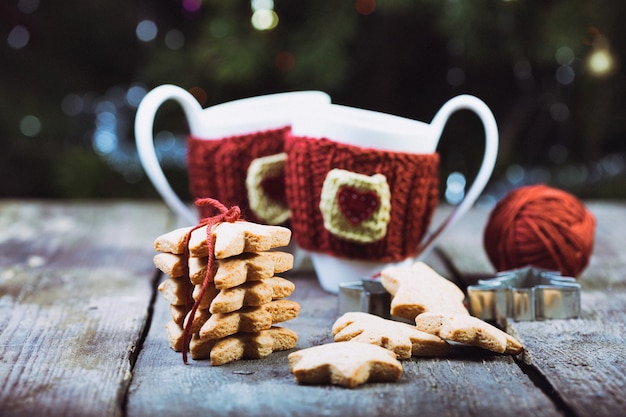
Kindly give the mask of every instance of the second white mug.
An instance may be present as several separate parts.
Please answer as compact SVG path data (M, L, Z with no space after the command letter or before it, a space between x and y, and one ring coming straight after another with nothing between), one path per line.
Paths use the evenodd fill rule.
M487 105L476 97L461 94L443 105L430 124L387 114L331 104L318 109L315 113L295 117L292 124L292 135L287 141L286 193L291 212L291 225L296 243L310 253L321 285L326 291L337 292L340 283L354 281L378 273L387 265L412 262L425 254L442 232L463 216L476 201L491 176L496 160L498 145L498 132L495 118ZM462 109L473 111L483 122L485 134L485 150L479 171L464 199L440 225L430 228L431 219L438 201L439 171L439 156L436 151L444 127L451 114Z

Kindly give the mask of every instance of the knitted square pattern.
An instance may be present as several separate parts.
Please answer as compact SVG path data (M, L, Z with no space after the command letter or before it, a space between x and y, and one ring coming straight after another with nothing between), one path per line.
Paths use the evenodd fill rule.
M211 140L190 136L187 145L187 159L190 191L194 199L203 198L211 198L219 201L228 206L239 206L242 212L242 217L249 221L268 223L268 219L260 219L251 208L249 202L246 181L250 164L256 159L282 153L284 149L285 137L291 131L289 126L282 128L256 132L243 135ZM273 183L282 189L272 190L273 197L284 194L282 180L274 179ZM202 219L215 215L210 206L199 208Z
M390 216L390 191L384 175L378 174L369 176L340 169L332 169L326 176L322 187L321 198L319 206L324 220L324 227L335 235L345 239L365 243L370 243L383 238L386 234Z
M429 226L439 198L439 157L437 153L419 154L385 151L338 143L326 138L318 139L288 135L285 144L287 159L285 169L286 198L291 212L290 224L294 239L299 246L307 250L345 258L384 262L399 261L416 255L421 241ZM390 195L390 207L385 236L376 236L368 242L333 232L327 228L320 204L324 183L330 171L337 169L348 171L366 176L381 175L385 177ZM341 209L348 214L348 222L362 222L368 214L361 216L355 206ZM355 197L364 199L365 204L377 204L373 195L368 191L361 190Z

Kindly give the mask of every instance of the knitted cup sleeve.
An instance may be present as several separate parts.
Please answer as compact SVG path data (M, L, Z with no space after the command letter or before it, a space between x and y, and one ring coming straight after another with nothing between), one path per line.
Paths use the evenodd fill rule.
M284 157L281 163L279 155L283 154L285 138L291 130L288 126L283 128L254 132L248 134L216 139L211 139L188 136L187 161L190 193L193 198L212 198L220 201L229 206L238 205L242 211L242 217L250 221L275 224L283 223L289 215L284 194ZM214 214L209 207L199 207L201 217L208 217ZM261 160L254 165L252 174L248 171L256 160ZM275 160L268 162L267 158L275 155ZM253 206L249 201L252 194Z
M429 154L414 154L376 150L338 143L326 138L318 139L288 135L285 146L287 157L285 169L285 183L286 197L291 213L290 222L294 239L304 249L344 258L386 262L397 261L416 255L420 243L428 228L438 201L439 175L439 155L435 153Z

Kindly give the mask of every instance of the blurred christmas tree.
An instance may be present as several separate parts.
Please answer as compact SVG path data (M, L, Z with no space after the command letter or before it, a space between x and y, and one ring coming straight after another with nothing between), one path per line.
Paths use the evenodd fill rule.
M342 1L246 0L190 0L112 2L101 0L87 2L12 0L0 3L0 171L0 196L35 196L40 197L155 196L154 191L142 175L134 151L132 126L136 105L145 91L167 82L187 88L205 106L243 97L289 90L318 89L328 92L336 102L428 121L449 97L467 92L483 99L493 110L500 126L501 148L494 184L512 185L541 179L573 190L585 197L625 197L626 105L623 94L626 78L620 70L626 40L622 23L626 6L621 0L552 0L548 1L502 0L361 0ZM465 156L480 153L482 130L474 116L462 113L452 118L439 148L444 157L443 173L476 170ZM160 125L166 132L159 138L164 161L180 193L185 193L184 155L180 150L185 127L181 112L175 105L164 107Z

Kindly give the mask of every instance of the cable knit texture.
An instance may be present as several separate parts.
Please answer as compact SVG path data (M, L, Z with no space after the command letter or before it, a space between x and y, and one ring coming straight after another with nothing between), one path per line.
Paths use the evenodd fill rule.
M190 186L190 191L194 199L205 198L210 198L218 200L229 206L240 206L242 213L242 217L253 222L261 222L250 208L246 183L247 171L252 161L257 158L277 154L284 151L285 136L290 132L290 127L261 131L239 136L235 136L214 140L203 139L192 136L188 137L187 157ZM210 206L199 207L201 218L208 217L216 214Z
M285 171L286 195L291 212L291 226L294 239L301 248L345 258L387 262L402 260L417 254L419 244L427 230L438 201L439 173L439 154L415 154L383 151L342 144L325 138L319 139L287 135L285 150L288 156ZM386 178L391 194L391 213L386 235L383 239L370 243L360 243L340 238L326 229L320 207L320 201L323 183L329 171L336 168L367 175L382 174Z

